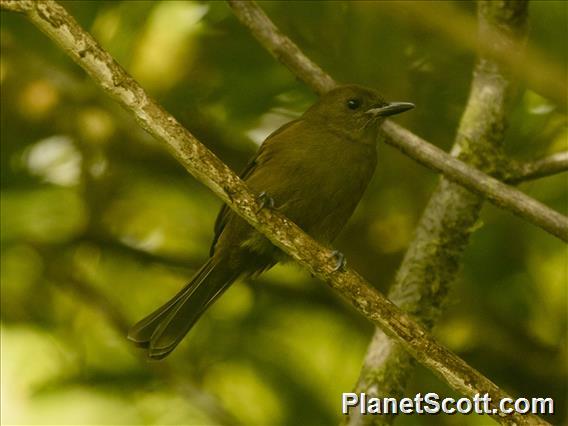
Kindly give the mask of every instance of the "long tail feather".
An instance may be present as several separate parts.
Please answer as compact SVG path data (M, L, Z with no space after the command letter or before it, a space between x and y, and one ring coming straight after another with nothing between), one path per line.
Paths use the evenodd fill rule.
M129 331L128 339L140 346L148 348L148 357L155 359L161 359L168 355L179 343L203 313L234 281L240 275L239 271L229 269L222 260L212 257L195 275L189 283L168 302L134 325Z

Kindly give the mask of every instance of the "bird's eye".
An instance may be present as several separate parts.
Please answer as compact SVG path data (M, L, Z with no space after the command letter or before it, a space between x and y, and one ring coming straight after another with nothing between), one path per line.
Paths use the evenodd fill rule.
M347 104L348 108L353 110L357 109L361 105L361 101L358 99L349 99L347 102Z

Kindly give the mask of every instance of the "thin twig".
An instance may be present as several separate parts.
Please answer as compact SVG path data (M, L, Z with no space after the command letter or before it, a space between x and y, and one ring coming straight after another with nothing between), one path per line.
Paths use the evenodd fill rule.
M537 179L549 176L568 171L568 151L563 151L551 155L531 162L527 162L519 164L515 167L511 177L507 178L507 182L515 184L516 183Z
M28 19L54 41L76 62L110 95L135 116L142 127L167 146L170 151L191 174L211 189L238 214L264 234L276 245L345 297L358 311L400 342L417 360L437 374L456 390L469 396L488 393L492 399L491 408L498 410L497 401L508 396L502 390L450 351L439 344L420 326L389 301L352 270L336 271L331 250L323 247L304 233L290 221L272 209L261 209L257 198L236 175L146 94L136 81L132 79L60 5L53 1L40 1L20 0L19 4L20 10L24 10ZM493 416L504 424L544 423L537 416L506 415L500 413ZM9 7L14 4L14 0L1 0L0 5Z
M481 196L485 197L495 205L510 211L520 217L529 221L563 240L568 242L568 218L561 214L547 207L533 198L514 188L470 166L415 135L394 122L388 121L381 126L387 143L397 148L420 163L443 174L445 178L462 186Z

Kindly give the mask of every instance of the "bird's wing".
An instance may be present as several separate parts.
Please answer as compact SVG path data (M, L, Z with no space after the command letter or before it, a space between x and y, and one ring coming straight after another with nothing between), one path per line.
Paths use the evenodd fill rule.
M263 155L266 150L266 147L269 146L275 137L298 122L300 121L297 119L285 124L269 135L261 145L255 155L241 173L239 177L245 181L252 175L259 164L262 164ZM231 209L225 204L223 204L216 218L214 226L214 235L210 250L210 256L212 256L214 252L216 244L231 214Z

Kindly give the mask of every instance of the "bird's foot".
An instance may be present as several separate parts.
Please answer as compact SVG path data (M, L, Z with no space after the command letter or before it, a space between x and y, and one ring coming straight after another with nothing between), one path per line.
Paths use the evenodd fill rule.
M262 191L256 199L260 202L260 206L257 212L267 207L272 209L273 207L274 209L274 199L268 195L265 191Z
M334 250L331 254L331 258L335 260L335 265L332 272L343 271L346 269L347 262L345 258L344 254L337 250Z

